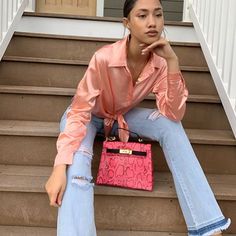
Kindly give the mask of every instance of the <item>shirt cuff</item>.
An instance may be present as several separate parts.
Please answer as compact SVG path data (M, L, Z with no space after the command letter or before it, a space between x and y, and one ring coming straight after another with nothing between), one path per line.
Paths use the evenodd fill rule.
M168 80L175 81L179 81L177 82L182 81L183 81L183 77L181 72L180 71L175 73L169 73L168 71Z
M67 150L65 151L63 151L57 154L54 162L54 167L62 164L71 165L73 162L73 153L71 151Z

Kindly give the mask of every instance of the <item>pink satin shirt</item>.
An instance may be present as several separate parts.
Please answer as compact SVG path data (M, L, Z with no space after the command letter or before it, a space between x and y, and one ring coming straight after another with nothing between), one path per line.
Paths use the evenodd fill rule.
M67 121L64 131L60 133L57 142L57 148L58 152L54 162L54 166L61 164L72 164L74 153L80 146L82 140L86 134L86 124L91 120L91 113L104 119L104 126L105 134L108 134L115 120L118 121L119 127L124 128L128 128L127 124L124 119L123 114L124 114L143 100L148 94L153 93L156 98L157 112L165 116L174 121L180 121L185 113L186 101L188 94L181 72L175 73L168 73L165 59L162 58L153 53L134 86L131 74L127 65L127 45L128 37L114 43L103 47L94 54L89 64L87 71L79 84L70 109L67 115ZM120 130L118 135L122 141L128 141L128 132Z

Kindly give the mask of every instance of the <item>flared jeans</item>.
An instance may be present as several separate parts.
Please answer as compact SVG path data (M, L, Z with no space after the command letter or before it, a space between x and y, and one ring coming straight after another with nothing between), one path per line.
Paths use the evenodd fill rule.
M189 236L204 236L211 235L215 232L227 229L231 223L230 219L225 218L217 202L209 184L182 126L181 122L174 122L161 115L153 117L155 109L139 108L134 108L125 114L124 117L131 131L137 133L142 137L157 141L163 149L166 161L173 177L175 187L179 202L187 227ZM87 133L81 144L80 148L75 152L72 165L68 166L67 171L67 184L61 205L58 210L57 229L57 236L96 236L96 230L94 216L94 185L92 182L91 163L93 156L93 145L96 134L103 132L103 119L93 116L90 122L87 126ZM66 123L66 115L68 108L61 119L60 128L62 132ZM115 132L117 124L116 122L112 130Z

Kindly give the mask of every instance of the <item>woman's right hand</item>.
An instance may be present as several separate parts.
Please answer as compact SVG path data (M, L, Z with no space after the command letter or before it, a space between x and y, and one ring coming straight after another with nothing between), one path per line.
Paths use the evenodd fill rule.
M60 206L62 201L63 196L66 186L66 165L62 164L64 165L61 165L55 166L51 175L45 185L45 188L48 194L50 202L50 205L56 207Z

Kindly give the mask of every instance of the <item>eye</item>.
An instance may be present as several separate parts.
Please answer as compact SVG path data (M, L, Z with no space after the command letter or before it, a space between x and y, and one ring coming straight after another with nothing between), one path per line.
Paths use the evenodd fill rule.
M142 14L138 16L139 18L143 19L147 16L143 14Z
M156 14L157 17L162 17L162 13L158 13L160 14Z

